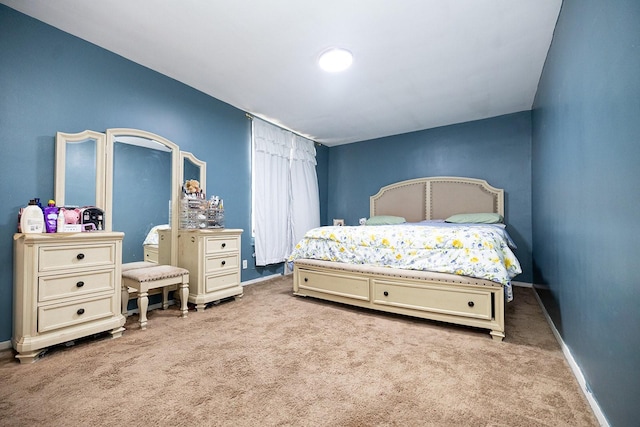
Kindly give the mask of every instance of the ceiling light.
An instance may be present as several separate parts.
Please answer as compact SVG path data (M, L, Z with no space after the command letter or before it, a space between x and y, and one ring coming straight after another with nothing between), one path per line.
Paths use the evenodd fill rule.
M351 52L345 49L339 48L332 48L322 53L319 58L319 66L324 70L328 72L339 72L345 70L351 66L353 59Z

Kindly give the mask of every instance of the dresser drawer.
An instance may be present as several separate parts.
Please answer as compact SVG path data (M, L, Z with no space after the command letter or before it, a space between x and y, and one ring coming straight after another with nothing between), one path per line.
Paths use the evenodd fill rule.
M40 272L54 271L72 268L102 266L111 266L115 265L116 251L116 245L113 243L105 243L103 244L68 246L41 246L39 249L39 256L38 267Z
M43 306L38 306L38 332L40 333L68 327L116 315L114 299L114 295L109 295L103 297L87 299L71 303Z
M232 270L237 270L239 266L239 256L236 252L236 254L231 254L209 257L205 258L205 274L216 273Z
M159 249L157 245L145 245L144 248L144 261L156 263L158 263L159 251Z
M474 290L470 289L466 291L458 288L454 289L437 285L430 286L420 285L413 285L409 282L403 284L382 280L373 280L374 294L373 303L378 304L431 312L483 319L492 319L492 295L490 291Z
M238 286L240 282L240 276L238 272L234 272L230 274L207 276L205 279L205 292L209 293L221 290L232 287Z
M205 254L211 254L232 251L239 251L239 239L236 237L207 237L205 244Z
M88 273L59 275L55 276L43 276L38 279L38 302L45 302L61 298L75 297L100 292L114 290L114 269L99 271L92 271Z

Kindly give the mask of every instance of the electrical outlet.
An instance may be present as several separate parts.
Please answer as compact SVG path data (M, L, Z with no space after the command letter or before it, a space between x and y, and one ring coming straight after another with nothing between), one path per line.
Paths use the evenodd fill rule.
M243 269L247 269L248 267L248 265L247 260L242 260L242 267Z

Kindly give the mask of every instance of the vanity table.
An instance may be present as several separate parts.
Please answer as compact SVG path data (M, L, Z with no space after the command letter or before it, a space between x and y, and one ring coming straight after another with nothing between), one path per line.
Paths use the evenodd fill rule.
M89 130L77 133L56 133L55 199L58 206L94 206L106 212L103 232L16 234L14 240L14 323L12 343L20 363L32 362L50 346L109 331L113 338L123 335L125 318L122 314L122 283L123 229L127 232L129 247L140 248L144 240L135 235L150 224L169 224L169 230L160 231L157 252L152 249L144 253L144 258L162 265L180 266L190 271L188 302L196 304L197 311L204 309L207 303L234 296L241 296L243 292L240 282L240 237L243 230L229 229L201 230L179 230L179 205L182 183L187 179L198 179L202 192L206 191L206 163L162 136L138 129L112 128L103 133ZM115 169L140 172L136 165L136 159L156 159L154 165L166 165L166 185L160 180L132 188L129 180L116 180ZM168 218L157 215L149 219L143 215L113 215L124 212L136 212L142 205L147 215L165 211L167 196L169 200Z
M123 233L113 232L86 232L82 233L60 233L14 234L14 329L12 343L17 353L16 357L22 363L34 362L48 347L91 335L109 331L112 338L121 337L125 320L120 311L120 285Z
M242 229L198 229L194 230L178 230L178 266L190 270L188 302L195 304L197 311L204 310L208 303L231 297L242 297L243 289L241 285L240 254ZM162 241L161 239L159 247L162 251Z

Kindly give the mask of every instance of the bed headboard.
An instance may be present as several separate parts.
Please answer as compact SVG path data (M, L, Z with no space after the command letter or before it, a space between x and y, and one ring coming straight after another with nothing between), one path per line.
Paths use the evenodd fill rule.
M424 220L445 219L454 214L469 213L484 213L488 212L497 213L504 216L504 190L493 187L484 180L471 178L453 177L432 177L413 179L399 182L382 187L378 193L370 197L370 216L383 215L391 215L404 217L409 222L418 222Z

